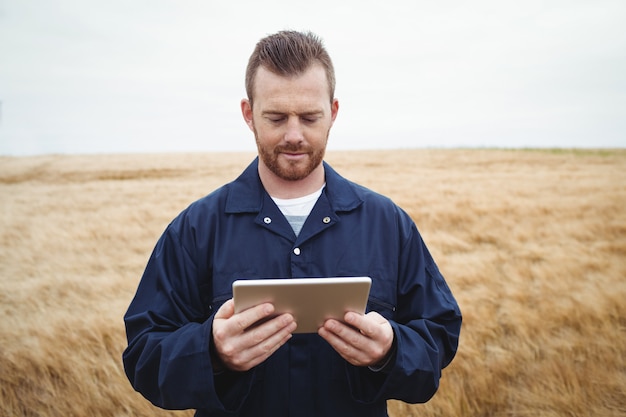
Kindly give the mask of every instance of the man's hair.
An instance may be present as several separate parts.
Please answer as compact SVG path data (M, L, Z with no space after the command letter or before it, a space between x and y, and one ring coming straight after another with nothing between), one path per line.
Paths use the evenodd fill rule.
M258 42L249 60L246 72L246 90L248 98L252 104L255 82L255 78L258 68L262 66L274 74L287 77L300 75L316 63L322 65L326 73L328 84L330 100L334 100L335 82L335 76L333 64L320 38L311 32L281 31L275 34L267 36Z

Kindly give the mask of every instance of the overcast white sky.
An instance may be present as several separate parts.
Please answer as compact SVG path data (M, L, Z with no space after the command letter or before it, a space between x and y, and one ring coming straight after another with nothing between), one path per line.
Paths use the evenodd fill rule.
M64 153L255 150L254 140L240 116L239 101L245 95L243 79L247 60L258 38L282 29L312 30L323 38L336 66L340 112L331 135L329 149L443 147L626 147L626 0L420 1L319 0L311 3L292 0L251 1L171 0L4 0L0 2L0 155Z

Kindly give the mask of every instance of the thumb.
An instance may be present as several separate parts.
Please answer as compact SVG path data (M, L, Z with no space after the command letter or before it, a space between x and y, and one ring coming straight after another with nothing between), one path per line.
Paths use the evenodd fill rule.
M234 314L234 303L232 299L233 298L231 298L222 305L218 310L215 315L215 319L227 319L233 316Z

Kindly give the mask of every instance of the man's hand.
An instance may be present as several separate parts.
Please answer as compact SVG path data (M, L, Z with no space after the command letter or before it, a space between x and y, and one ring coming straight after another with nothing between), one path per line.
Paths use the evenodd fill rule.
M353 312L347 312L344 317L345 323L331 319L327 320L322 327L318 330L318 334L322 337L348 362L356 366L376 366L381 364L386 358L392 347L394 336L392 327L386 319L376 312L371 312L365 315L358 314Z
M255 325L258 321L269 318L275 312L272 304L267 303L256 306L236 314L234 312L234 304L232 298L220 307L214 318L212 332L214 347L222 363L229 369L236 371L246 371L256 366L264 361L290 339L293 332L296 328L296 324L292 315L284 314Z

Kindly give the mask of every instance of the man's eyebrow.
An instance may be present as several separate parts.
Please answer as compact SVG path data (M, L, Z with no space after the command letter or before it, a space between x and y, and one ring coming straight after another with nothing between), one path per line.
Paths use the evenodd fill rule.
M317 110L314 110L296 113L300 116L314 116L323 115L324 111L321 109ZM277 110L264 110L261 115L284 115L290 113L290 112L281 111Z
M302 116L312 116L323 115L324 113L324 111L320 109L318 110L314 110L301 113L299 113L301 117Z

